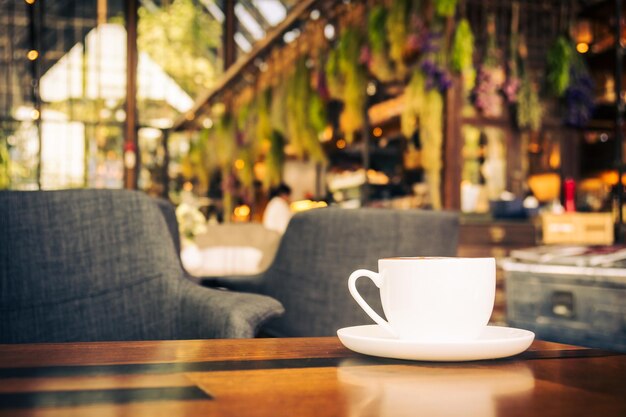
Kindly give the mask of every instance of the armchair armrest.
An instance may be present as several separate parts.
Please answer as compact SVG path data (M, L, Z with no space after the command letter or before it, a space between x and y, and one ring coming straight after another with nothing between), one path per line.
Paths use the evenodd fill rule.
M200 280L203 286L215 288L223 288L236 291L255 293L262 293L262 285L264 278L264 273L253 275L229 276L204 277Z
M199 334L207 338L250 338L255 336L263 324L269 320L284 314L284 308L278 301L270 297L262 295L240 293L202 287L183 278L180 282L179 320L177 337L181 339L197 338Z

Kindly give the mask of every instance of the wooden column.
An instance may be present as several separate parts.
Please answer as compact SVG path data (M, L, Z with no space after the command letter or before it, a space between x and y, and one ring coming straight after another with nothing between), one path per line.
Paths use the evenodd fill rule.
M126 98L125 107L126 119L124 133L124 187L130 189L137 189L137 185L140 159L139 154L137 128L138 124L137 119L137 65L138 61L137 38L138 0L127 0L125 3L126 7L125 12L127 35L127 56L126 63L127 67L126 74Z
M618 172L617 195L618 214L616 240L620 243L625 241L624 230L624 222L622 208L624 201L624 192L622 182L622 177L624 173L623 141L624 131L624 100L622 96L623 58L624 52L624 48L621 43L621 39L623 26L622 19L622 0L615 0L615 25L614 29L615 45L615 97L616 102L615 109L615 162Z
M463 139L461 129L462 121L460 115L460 109L462 105L462 100L463 90L462 83L459 77L455 77L452 86L447 91L445 95L444 120L443 169L442 168L443 200L443 208L451 210L456 210L460 209L460 192L462 168L463 161L462 156Z
M236 45L234 37L236 32L237 23L234 9L237 0L224 0L224 13L225 17L223 25L223 57L224 73L236 60Z

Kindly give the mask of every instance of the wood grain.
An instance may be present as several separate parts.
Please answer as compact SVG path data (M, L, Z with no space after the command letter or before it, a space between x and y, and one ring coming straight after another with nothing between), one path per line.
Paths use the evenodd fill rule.
M626 355L536 340L528 351L515 357L500 360L459 363L435 363L391 360L360 355L345 349L336 338L277 339L125 342L16 345L0 345L0 368L98 365L101 370L109 363L114 370L121 364L216 363L215 370L208 371L141 374L142 373L45 377L0 378L0 395L59 391L117 389L173 387L197 387L209 395L211 399L103 404L83 406L0 409L0 416L29 417L86 416L244 416L320 416L394 416L537 417L583 416L626 417Z

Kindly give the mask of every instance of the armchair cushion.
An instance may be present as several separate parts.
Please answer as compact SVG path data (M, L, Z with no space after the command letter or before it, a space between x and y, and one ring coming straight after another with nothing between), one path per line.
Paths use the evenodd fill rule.
M457 250L458 228L458 217L457 213L414 210L355 209L323 208L299 213L292 218L282 239L273 263L264 274L248 277L218 277L204 281L205 284L239 290L256 292L268 295L281 301L286 309L285 315L268 323L263 332L277 336L328 336L336 334L336 329L347 326L372 323L370 319L350 296L347 285L348 276L355 270L362 268L377 270L377 259L396 256L454 256ZM365 299L378 311L382 311L378 289L372 284L360 290Z

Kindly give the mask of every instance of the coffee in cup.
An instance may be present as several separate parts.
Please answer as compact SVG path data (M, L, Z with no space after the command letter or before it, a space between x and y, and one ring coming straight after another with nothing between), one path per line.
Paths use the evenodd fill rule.
M373 320L392 335L400 339L434 342L451 342L472 340L478 337L489 321L493 309L495 294L496 271L494 258L428 257L397 257L380 259L378 264L379 273L363 269L353 272L349 278L349 290L354 299ZM361 277L369 277L380 290L381 301L387 322L371 308L359 293L356 287L356 281Z

